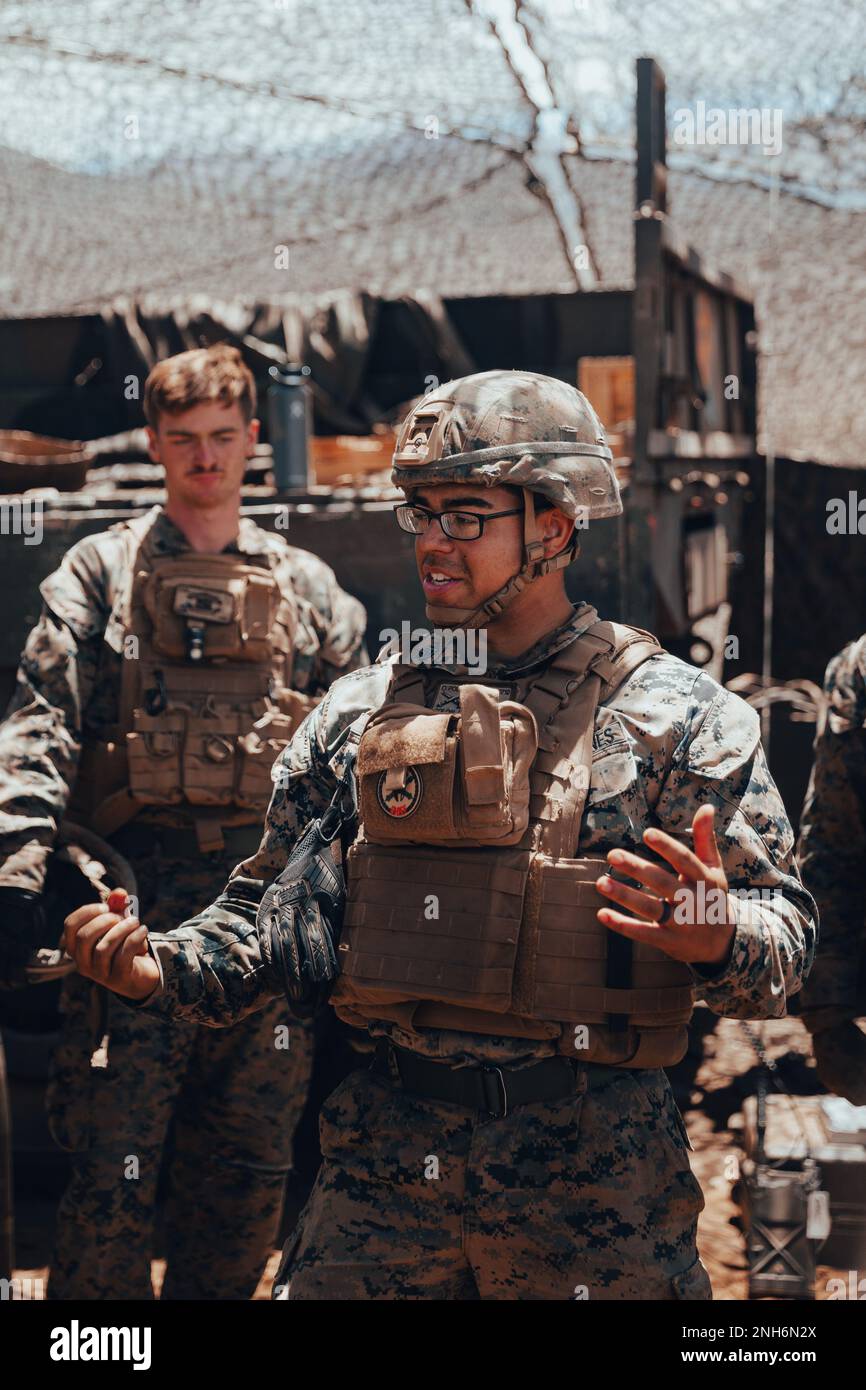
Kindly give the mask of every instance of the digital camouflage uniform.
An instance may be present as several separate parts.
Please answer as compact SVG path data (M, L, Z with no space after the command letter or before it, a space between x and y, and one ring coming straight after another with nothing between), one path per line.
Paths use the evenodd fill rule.
M866 1015L866 762L866 634L829 661L824 684L826 702L817 731L812 772L802 815L799 854L803 876L818 904L821 917L821 948L801 1001L801 1014L814 1038L820 1073L826 1084L858 1104L866 1104L866 1042L852 1021Z
M175 1148L165 1230L168 1264L162 1297L246 1298L252 1295L276 1236L294 1129L304 1106L311 1065L310 1029L290 1020L284 1003L273 1000L263 1012L226 1034L122 1008L115 997L74 973L65 979L62 992L63 1035L52 1065L48 1094L49 1120L56 1140L73 1154L72 1178L60 1205L49 1287L51 1298L149 1298L152 1225L158 1173L169 1124L173 1119ZM41 587L44 609L24 648L16 688L0 733L0 852L0 884L41 891L52 841L73 789L81 748L117 722L123 635L106 626L125 553L116 529L77 542ZM292 680L294 688L314 696L367 658L363 647L364 609L340 588L325 563L242 517L236 541L225 549L252 556L266 554L281 591L295 593L299 614ZM135 869L142 920L163 932L197 912L225 883L233 866L259 842L261 821L227 832L224 851L204 855L177 838L185 816L149 806L146 815L109 838ZM176 556L191 549L181 530L156 506L148 535L155 554ZM104 1054L96 1050L107 1033L107 1067Z
M284 1256L274 1293L296 1299L385 1298L709 1299L711 1286L696 1250L696 1222L704 1200L688 1163L688 1138L663 1070L582 1064L577 1094L564 1101L523 1104L501 1119L406 1093L369 1070L352 1073L328 1099L320 1116L323 1169ZM810 963L815 935L814 905L801 883L792 853L794 835L765 762L754 710L703 673L664 652L641 665L597 711L589 794L577 852L599 856L616 847L638 850L647 826L686 833L700 804L714 804L721 852L731 888L768 891L734 901L736 929L728 961L716 970L693 968L698 993L716 1013L747 1018L781 1017ZM263 1006L276 989L263 968L255 925L256 903L283 866L301 828L326 806L354 748L345 742L351 724L383 705L391 672L379 663L339 680L285 748L260 850L237 869L216 904L169 934L149 938L163 981L145 1002L127 1008L218 1025L230 1025ZM434 1060L520 1066L552 1053L557 1043L373 1023L368 1030ZM527 673L537 673L589 623L575 612L569 622L521 659L489 668L484 682L503 685Z

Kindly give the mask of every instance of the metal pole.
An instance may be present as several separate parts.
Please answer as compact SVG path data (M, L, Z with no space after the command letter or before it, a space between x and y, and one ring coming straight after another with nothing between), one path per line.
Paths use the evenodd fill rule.
M773 340L771 326L769 343L765 356L767 364L765 399L767 403L765 417L767 445L765 457L765 502L764 535L765 558L763 604L762 676L765 687L771 682L773 663L773 605L775 562L775 503L776 463L772 430L772 405L773 395L769 379L772 372ZM769 242L769 264L775 265L774 244L777 227L779 188L779 168L775 165L770 189ZM768 703L761 712L762 738L766 754L769 760L772 706ZM771 324L772 278L772 272L767 277L766 313Z
M653 561L654 537L653 525L658 491L658 464L650 455L650 437L657 424L659 379L662 356L662 325L664 309L664 285L662 235L666 204L665 78L661 69L651 58L638 58L636 113L637 143L634 226L635 282L633 297L632 322L635 387L635 423L633 455L625 524L627 567L627 593L622 619L655 631L658 619Z

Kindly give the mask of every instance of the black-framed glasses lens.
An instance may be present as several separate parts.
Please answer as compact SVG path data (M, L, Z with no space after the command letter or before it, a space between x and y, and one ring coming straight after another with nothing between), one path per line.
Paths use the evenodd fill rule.
M426 530L430 520L427 515L422 509L405 504L398 506L394 509L397 522L401 529L412 534L421 534Z
M413 534L422 534L428 529L432 516L437 518L445 534L454 539L466 540L478 538L482 530L482 518L475 513L451 511L440 513L432 513L428 509L407 504L394 508L398 524L404 530Z
M482 533L482 519L478 514L453 511L444 513L440 517L440 522L446 534L452 538L464 540L475 539Z

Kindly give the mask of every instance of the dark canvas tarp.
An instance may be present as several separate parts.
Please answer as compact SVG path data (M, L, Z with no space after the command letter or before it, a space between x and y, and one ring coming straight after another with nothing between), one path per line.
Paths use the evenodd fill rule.
M497 295L446 299L422 292L385 299L363 292L344 291L278 303L216 303L202 298L169 304L123 303L101 313L74 318L0 320L0 428L18 428L65 438L97 439L141 426L141 387L153 363L167 355L224 339L238 343L264 391L270 365L291 359L309 366L317 434L369 433L373 422L392 422L403 406L438 382L480 370L515 367L545 373L576 383L580 358L631 354L631 292L613 289L590 294Z
M306 305L178 305L156 313L132 303L76 320L4 321L0 326L3 351L1 427L26 429L68 438L95 439L141 425L142 384L153 365L166 356L219 341L231 341L241 349L262 390L267 387L269 366L293 360L309 366L317 433L368 433L373 423L387 418L406 398L423 393L427 374L443 379L474 371L477 367L441 301L435 296L402 297L388 303L387 343L377 336L384 303L368 293L346 291ZM418 367L405 373L388 371L389 363L402 361ZM374 355L385 370L370 372Z

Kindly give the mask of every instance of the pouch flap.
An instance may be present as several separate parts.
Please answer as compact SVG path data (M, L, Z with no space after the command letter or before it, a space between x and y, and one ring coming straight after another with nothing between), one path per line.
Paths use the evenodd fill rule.
M499 803L505 798L505 775L503 765L500 711L496 692L481 685L470 684L460 686L461 726L461 742L466 800L471 805Z
M240 597L244 586L243 578L223 575L211 576L206 572L199 576L188 573L177 574L167 573L163 566L148 573L143 590L144 604L153 623L158 620L161 610L183 617L205 621L230 622L237 618Z
M442 763L445 759L446 739L452 716L446 713L435 714L421 710L417 713L403 714L381 719L382 712L368 723L359 745L357 759L357 771L360 776L409 765Z

